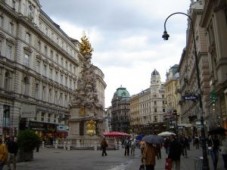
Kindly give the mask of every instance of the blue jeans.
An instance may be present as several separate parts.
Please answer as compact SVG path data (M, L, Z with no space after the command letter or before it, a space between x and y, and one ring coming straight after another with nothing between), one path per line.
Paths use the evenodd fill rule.
M214 170L218 169L217 168L218 160L219 153L218 149L215 149L211 150L211 156L213 164Z

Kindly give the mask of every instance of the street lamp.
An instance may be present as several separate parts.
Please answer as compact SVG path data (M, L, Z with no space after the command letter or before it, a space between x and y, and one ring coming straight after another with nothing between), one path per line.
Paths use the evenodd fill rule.
M203 109L203 105L201 95L201 86L200 82L199 67L197 51L196 46L195 34L194 30L193 21L191 17L185 13L181 12L177 12L170 14L166 19L164 23L164 32L162 36L162 37L164 40L168 40L169 36L169 35L166 30L166 23L169 18L174 15L179 14L187 16L190 19L191 23L191 29L193 38L194 48L194 52L195 60L196 70L197 84L199 92L198 96L199 102L199 107L201 112L201 116L200 120L201 124L201 130L202 146L203 160L202 169L205 170L209 170L209 164L207 156L206 139L204 126Z

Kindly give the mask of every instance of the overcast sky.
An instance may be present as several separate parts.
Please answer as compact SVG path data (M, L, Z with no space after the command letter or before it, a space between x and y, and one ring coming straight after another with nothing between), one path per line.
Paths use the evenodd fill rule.
M110 106L113 95L117 88L121 86L125 87L131 95L136 94L150 87L150 78L151 73L155 68L160 74L163 83L166 79L166 73L173 64L179 64L180 59L186 40L187 17L183 15L175 15L168 19L166 26L171 38L167 41L163 41L162 37L165 19L171 14L175 12L183 12L187 13L191 0L57 0L40 0L42 9L52 20L60 26L62 30L71 37L80 40L84 31L89 39L93 48L92 63L101 69L105 75L104 80L107 85L105 92L106 100L106 107Z

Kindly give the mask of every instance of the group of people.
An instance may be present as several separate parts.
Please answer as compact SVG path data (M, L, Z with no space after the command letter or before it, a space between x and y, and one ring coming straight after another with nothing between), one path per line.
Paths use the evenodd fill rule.
M3 170L3 168L6 164L8 166L8 170L11 170L11 164L13 164L13 170L16 170L16 158L18 150L18 145L16 141L16 138L12 137L8 137L8 139L7 137L4 143L1 137L0 140L0 170Z
M181 156L183 156L187 158L187 150L190 150L190 141L191 141L188 137L182 136L177 136L173 135L168 137L167 137L163 143L163 145L166 151L167 156L167 160L171 160L171 169L180 170L180 164ZM214 170L217 170L217 166L219 158L219 155L221 155L223 160L225 170L226 169L227 170L227 136L223 135L222 135L218 137L218 135L210 135L210 136L207 141L208 151L208 152L211 157L212 162ZM146 170L154 170L155 168L155 164L156 156L158 160L159 158L158 148L161 146L156 144L157 145L142 142L140 147L141 149L142 160L142 164L146 167ZM198 147L196 144L195 146L196 150Z
M155 169L156 157L158 158L156 159L161 159L161 150L162 146L164 147L167 155L167 159L171 160L171 168L175 169L176 170L180 170L180 162L181 156L184 156L186 159L188 155L187 151L190 150L190 142L193 141L193 145L195 146L196 150L200 144L200 140L197 141L198 138L190 139L189 137L172 135L173 136L166 137L163 143L161 144L152 144L142 141L140 142L141 158L141 169L143 168L147 170L153 170ZM218 137L217 135L210 135L208 139L207 138L208 153L211 157L213 168L214 170L218 169L217 168L218 161L219 157L220 152L224 163L224 168L227 170L227 137L224 135ZM122 143L124 147L124 154L125 156L134 155L135 150L136 146L136 140L131 139L129 138L125 138ZM106 149L108 146L107 142L105 138L104 137L101 143L102 152L102 156L107 156Z

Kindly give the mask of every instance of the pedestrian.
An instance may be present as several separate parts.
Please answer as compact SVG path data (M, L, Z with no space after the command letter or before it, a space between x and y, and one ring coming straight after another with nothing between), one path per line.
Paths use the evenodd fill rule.
M146 165L145 166L145 169L148 170L154 170L155 166L156 158L155 159L156 155L155 148L153 145L146 142L145 145L142 155L142 164Z
M129 156L129 152L131 144L131 142L129 138L129 137L125 139L124 144L125 150L124 154L125 156Z
M188 141L186 137L184 136L182 136L180 140L182 147L182 154L186 159L188 155L187 156L188 145Z
M6 144L8 151L8 160L7 162L8 170L11 170L11 162L13 165L13 170L16 170L16 160L18 149L18 145L16 139L16 137L12 137L12 135L7 142Z
M3 142L1 138L0 139L0 170L3 170L4 165L7 163L8 153L7 147L6 146Z
M227 170L227 135L226 137L223 133L223 137L222 135L223 138L221 147L220 147L223 160L225 170Z
M172 160L172 168L175 167L175 170L180 170L180 159L182 151L182 147L181 144L177 138L178 137L172 136L171 135L171 140L169 150L168 158Z
M145 143L144 141L140 141L140 145L141 155L142 155L146 144Z
M212 135L211 140L212 147L211 150L210 154L211 154L212 161L214 169L215 170L217 170L217 166L219 157L220 143L220 142L217 135Z
M135 139L132 139L131 144L131 155L135 156L133 155L135 155L136 141Z
M166 154L168 155L169 153L170 140L169 137L166 137L164 140L164 146Z
M157 159L161 159L161 149L162 145L160 144L156 144L156 147L155 145Z
M101 142L102 156L107 156L106 148L108 147L108 144L105 138L103 138Z

